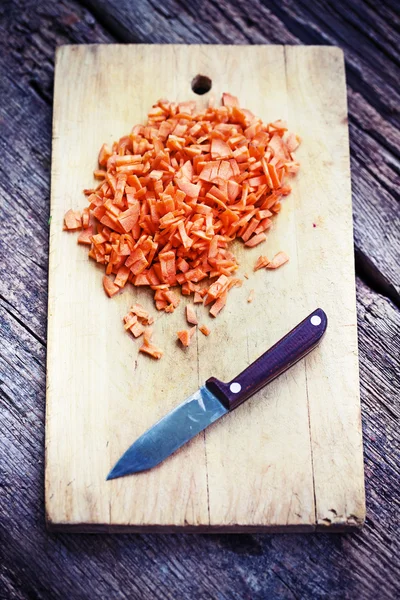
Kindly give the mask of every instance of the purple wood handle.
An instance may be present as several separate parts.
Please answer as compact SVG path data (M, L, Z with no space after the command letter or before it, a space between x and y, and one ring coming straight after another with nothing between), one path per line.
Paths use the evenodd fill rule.
M327 325L327 317L323 309L317 309L260 357L229 383L225 383L213 377L209 378L206 382L206 387L231 411L271 381L293 365L316 347L325 332Z

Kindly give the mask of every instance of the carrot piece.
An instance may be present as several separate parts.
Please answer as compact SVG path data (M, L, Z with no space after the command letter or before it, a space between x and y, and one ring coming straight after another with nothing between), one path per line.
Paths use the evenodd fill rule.
M259 233L246 242L245 241L245 246L249 247L253 247L266 240L266 235L263 233Z
M208 297L209 297L211 301L219 297L225 292L228 287L229 283L229 279L225 275L221 275L216 282L213 283L208 290Z
M289 258L285 252L281 251L280 250L273 258L266 267L268 269L274 269L278 268L287 262L288 262Z
M103 144L103 145L100 150L98 158L98 162L100 166L106 166L108 161L112 154L112 151L107 144Z
M216 317L225 305L226 304L227 296L227 292L224 292L214 303L210 310L210 314L215 317Z
M74 230L81 229L82 227L81 217L80 213L71 209L66 212L66 213L64 217L64 229L67 230Z
M200 327L199 325L199 330L206 336L210 335L211 331L206 325L201 325Z
M115 295L120 289L117 285L114 284L110 278L105 275L103 278L103 286L106 293L109 297L111 297Z
M175 308L179 305L180 301L180 300L176 294L172 291L164 291L163 294L163 299L164 299Z
M203 303L203 298L199 292L195 292L194 294L194 298L193 300L194 304L199 303Z
M238 98L228 93L223 93L222 98L222 102L224 106L239 107L239 102Z
M128 279L129 274L130 270L125 266L124 265L119 268L115 279L114 282L115 285L121 288L124 287Z
M156 359L160 359L163 355L163 351L159 348L153 344L149 342L144 342L142 346L139 349L140 352L145 353L152 357Z
M180 341L184 347L188 347L190 344L193 336L196 330L196 326L195 326L188 330L177 331L177 336Z
M136 303L131 306L130 312L137 316L139 320L140 320L144 323L150 325L154 321L147 311L143 306L138 303Z
M232 156L232 151L228 144L222 140L217 138L213 138L211 142L211 156L213 160L217 159L228 158Z
M254 289L252 289L252 291L251 289L248 297L247 300L248 304L249 303L253 302L254 296Z
M144 332L145 331L145 327L137 321L134 324L133 323L129 329L129 330L134 336L136 338L140 337Z
M92 227L88 227L81 232L78 238L78 243L87 245L91 245L92 241L91 240L93 233L93 229Z
M188 323L193 325L197 325L198 324L198 320L195 311L194 307L191 303L186 306L186 318Z
M253 268L254 271L256 271L260 269L265 268L269 263L270 262L266 256L260 256L257 260Z

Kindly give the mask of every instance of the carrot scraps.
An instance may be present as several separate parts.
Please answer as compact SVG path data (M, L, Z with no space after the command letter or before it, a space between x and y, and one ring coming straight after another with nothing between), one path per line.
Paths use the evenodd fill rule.
M201 325L200 327L199 325L199 330L206 336L208 336L211 332L211 330L205 325Z
M193 336L196 330L195 326L188 330L184 330L180 331L177 332L177 336L180 341L184 347L188 347L190 344Z
M197 325L198 324L198 320L195 311L194 307L191 303L186 306L186 318L188 323L193 325Z
M179 298L170 288L179 286L183 295L193 296L193 304L210 305L210 314L215 317L225 307L229 290L240 282L235 275L239 264L228 246L236 238L241 238L246 247L254 247L266 240L274 218L281 208L281 200L292 191L286 177L296 174L299 166L294 153L301 140L289 132L284 122L264 123L250 111L240 107L239 99L224 92L221 106L210 105L199 112L194 102L177 103L160 100L149 110L147 124L134 126L130 133L111 146L102 145L98 158L99 167L94 173L98 187L84 190L89 205L80 212L69 210L64 216L64 229L68 231L82 230L77 242L89 247L89 257L104 266L103 287L110 298L131 283L135 286L147 286L153 291L156 309L172 313L179 304ZM276 268L288 260L281 252L268 265L257 262L255 268ZM129 327L142 336L141 328L146 325L136 313L137 321ZM149 343L144 345L148 354Z
M160 359L163 355L163 351L159 348L150 342L145 339L144 343L142 345L139 349L140 352L145 353L156 359Z
M109 297L113 296L118 292L120 288L116 285L114 284L110 278L105 275L104 277L103 275L103 286L106 293Z
M77 230L82 228L81 214L78 212L71 209L69 210L68 210L64 217L64 230Z
M270 262L266 256L260 256L257 260L253 268L254 271L256 271L260 269L265 268L269 263Z
M254 289L252 289L249 294L247 301L249 303L253 302L254 296Z
M280 251L273 257L272 261L268 263L269 264L265 267L268 269L276 269L280 267L287 262L288 262L289 258L285 252L281 251Z

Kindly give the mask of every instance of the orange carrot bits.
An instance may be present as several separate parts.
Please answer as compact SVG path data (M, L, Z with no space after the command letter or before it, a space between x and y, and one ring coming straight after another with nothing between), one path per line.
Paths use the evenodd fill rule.
M148 286L155 291L154 300L157 309L173 313L180 300L170 288L179 284L183 295L195 296L186 310L189 323L194 325L197 321L193 304L211 305L210 315L216 316L225 305L228 292L239 280L232 275L238 269L238 262L228 246L234 239L241 238L247 247L254 247L266 239L266 234L281 208L281 202L292 190L286 179L297 172L299 166L294 155L300 138L287 132L286 125L281 121L265 124L248 110L239 107L239 99L224 92L221 107L213 103L198 112L193 102L177 104L162 99L151 108L146 124L133 126L131 134L123 137L111 147L103 145L98 156L99 168L94 174L98 180L96 189L85 190L89 202L81 214L70 209L64 217L64 229L73 231L83 228L77 242L88 246L89 257L104 265L105 275L103 286L110 297L129 282L136 286ZM286 255L279 253L269 264L267 257L260 257L254 266L254 270L266 267L274 269L288 261ZM146 317L130 312L131 333L142 335ZM157 357L161 354L147 337L141 351ZM181 336L189 343L191 330ZM196 285L203 280L205 286Z
M232 106L239 107L239 105L240 107L238 98L228 93L223 93L222 98L222 102L224 106L225 106L234 107Z
M213 160L219 159L223 159L232 157L232 151L228 144L222 140L217 138L213 138L211 142L211 156Z
M273 258L266 267L268 269L276 269L278 268L287 262L288 262L289 258L285 252L281 251L280 250Z
M64 217L64 230L72 230L70 231L81 229L82 227L81 216L80 212L71 210L68 210Z
M130 272L129 268L125 266L121 266L118 270L117 275L114 281L114 284L121 288L123 288L127 282L128 280L129 272Z
M112 150L110 148L107 144L103 144L103 145L100 150L98 158L98 162L100 166L106 166L108 161L112 154Z
M245 241L245 246L250 247L254 247L260 243L266 240L266 236L264 233L260 233L250 238L246 243Z
M206 336L210 335L211 331L206 325L201 325L200 327L199 325L199 330Z
M109 297L111 297L115 295L120 289L117 285L114 284L110 278L105 275L104 277L103 275L103 286L106 293Z
M257 260L253 268L254 271L256 271L260 269L265 268L269 263L270 262L266 256L260 256Z
M162 280L166 283L170 285L175 285L176 281L176 274L175 253L172 251L168 251L159 254L159 259L161 267L161 272Z
M160 359L163 355L163 351L148 340L145 339L143 344L139 349L140 352L145 353L152 357L156 359Z
M197 325L198 321L194 307L191 303L186 306L186 318L188 323L193 325Z
M214 303L210 310L210 314L215 317L216 317L223 308L225 306L227 298L227 292L224 292Z
M87 228L83 230L80 234L78 238L78 243L81 244L87 245L91 245L92 241L91 240L93 233L93 228L91 227L87 227Z
M190 345L192 338L195 333L196 329L196 327L195 326L188 330L177 331L177 336L180 341L184 347L188 347Z
M144 332L145 331L145 327L141 324L136 316L132 316L134 317L129 321L129 325L128 329L133 335L136 338L140 337Z
M216 282L213 283L208 290L208 297L212 300L213 300L217 298L223 294L227 289L229 284L229 280L227 276L225 275L221 275Z

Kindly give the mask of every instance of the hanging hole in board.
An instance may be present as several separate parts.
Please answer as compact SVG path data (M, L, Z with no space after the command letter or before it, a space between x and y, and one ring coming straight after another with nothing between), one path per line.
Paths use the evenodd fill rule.
M210 78L204 75L198 74L192 79L191 86L193 92L199 95L203 95L210 91L212 86L212 82Z

